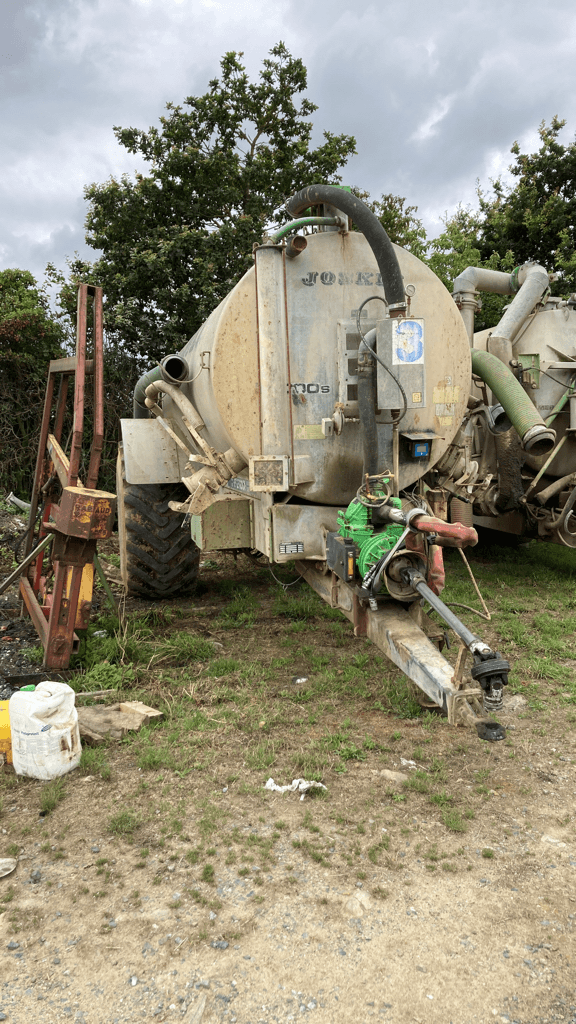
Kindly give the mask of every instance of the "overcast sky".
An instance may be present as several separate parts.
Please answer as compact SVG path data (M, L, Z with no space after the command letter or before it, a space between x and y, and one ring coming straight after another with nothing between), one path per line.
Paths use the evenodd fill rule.
M62 267L75 250L92 259L94 253L84 244L84 185L134 170L138 162L116 143L112 126L147 128L157 122L166 102L205 92L209 80L219 74L219 59L227 50L242 50L249 74L254 78L270 48L281 39L308 67L308 95L319 107L314 118L316 143L325 129L355 135L359 152L343 173L343 182L360 186L376 197L385 191L400 194L416 205L430 235L440 233L442 214L475 199L475 179L485 185L510 165L510 146L516 138L523 147L536 148L538 123L557 114L567 120L566 139L572 139L576 130L576 5L568 0L557 0L548 8L531 0L521 4L507 0L400 0L353 4L345 0L164 0L0 0L1 107L0 266L28 269L41 279L48 260Z

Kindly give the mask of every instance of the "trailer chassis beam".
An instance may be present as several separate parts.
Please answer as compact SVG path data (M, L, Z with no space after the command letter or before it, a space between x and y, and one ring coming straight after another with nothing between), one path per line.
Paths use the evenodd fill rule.
M485 716L479 703L483 695L482 688L468 685L464 674L454 669L423 630L417 620L421 615L419 602L407 608L393 600L379 602L377 610L372 610L361 604L353 589L333 573L324 574L318 571L308 562L296 561L296 569L317 594L331 606L339 609L355 626L355 635L365 635L413 682L422 690L430 700L446 713L450 724L464 723L475 726L482 737L488 739L502 739L505 734L503 728Z

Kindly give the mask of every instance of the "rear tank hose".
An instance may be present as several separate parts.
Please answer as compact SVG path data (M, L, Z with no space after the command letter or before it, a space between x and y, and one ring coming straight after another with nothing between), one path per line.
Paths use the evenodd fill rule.
M303 189L294 195L286 204L286 209L293 217L297 217L310 207L325 204L330 205L347 215L364 235L372 250L382 277L382 281L387 303L395 313L405 310L406 304L404 284L397 256L390 238L374 213L359 199L351 193L334 186L319 184L315 184Z
M547 426L534 405L511 370L494 354L472 348L471 352L473 372L486 383L503 407L520 438L524 449L537 456L548 454L555 445L555 432Z

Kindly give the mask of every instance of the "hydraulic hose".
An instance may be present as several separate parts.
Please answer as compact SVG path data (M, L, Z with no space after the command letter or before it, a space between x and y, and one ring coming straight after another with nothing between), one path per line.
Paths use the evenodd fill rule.
M376 362L368 352L360 350L358 361L358 407L363 450L363 473L372 476L378 474L378 455L379 457L377 426L375 417L376 405ZM371 349L375 347L376 331L372 330L364 337L365 345Z
M384 228L373 212L359 199L351 193L330 185L315 184L300 191L286 203L287 212L293 217L297 217L305 210L312 206L327 204L340 210L353 220L368 242L374 254L381 275L387 303L391 307L405 307L405 292L403 280L395 250Z
M548 427L513 373L497 356L488 352L471 349L472 369L488 386L500 402L521 439L522 447L535 456L545 455L551 451L555 442L555 432Z

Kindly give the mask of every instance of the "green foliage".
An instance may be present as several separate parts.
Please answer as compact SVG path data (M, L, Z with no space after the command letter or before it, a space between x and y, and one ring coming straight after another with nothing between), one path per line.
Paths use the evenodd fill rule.
M322 615L325 606L315 593L306 587L300 589L296 594L283 590L276 595L273 606L274 614L282 616L298 621L306 621Z
M576 289L576 140L564 146L558 138L566 122L554 116L548 126L543 120L539 129L541 145L536 153L522 154L517 142L510 148L515 160L509 168L514 180L508 187L498 178L487 193L478 188L478 209L460 207L452 217L446 218L442 234L431 242L427 263L451 291L454 278L469 265L501 270L510 273L517 265L535 259L548 269L561 274L561 282L554 291L566 297ZM500 318L508 297L482 294L482 308L475 317L476 331L494 326Z
M459 207L454 215L444 220L444 231L435 239L430 242L429 254L426 262L451 292L454 280L466 267L471 266L500 270L510 273L517 262L513 253L507 249L501 254L493 252L484 255L482 249L483 218L480 213L469 208ZM501 318L504 305L510 301L508 297L482 293L482 306L475 316L475 330L479 331L495 325Z
M254 770L264 770L269 768L275 761L275 750L274 743L269 740L264 740L246 753L246 761L249 767Z
M0 463L0 487L25 498L29 496L33 477L49 360L62 355L62 346L65 339L65 330L50 314L47 297L29 272L15 269L0 270L0 377L2 384L0 391L0 435L2 439L2 459Z
M233 598L226 606L221 615L220 620L223 627L228 628L248 628L253 626L256 618L256 609L257 603L254 593L247 587L234 588L233 594Z
M430 789L427 774L421 770L416 770L408 779L404 785L407 790L420 793L428 793Z
M84 692L108 689L121 689L132 682L134 678L134 671L132 666L125 666L118 664L111 664L106 661L93 666L82 676L77 677L72 680L72 685L76 692Z
M563 292L568 293L576 290L576 139L565 146L559 140L559 136L566 123L555 115L548 126L543 120L538 131L541 143L537 152L530 154L521 153L517 142L510 148L515 160L509 169L516 181L508 188L499 179L493 183L491 196L479 192L480 211L483 218L481 244L483 257L495 252L502 258L509 249L513 252L516 264L534 259L550 270L564 271Z
M107 756L106 750L102 747L92 747L84 746L82 750L79 767L86 775L97 773L105 781L110 781L111 777L111 771Z
M313 182L339 182L337 171L356 150L353 137L325 132L323 145L311 150L313 102L300 96L307 87L307 72L301 60L292 57L282 42L270 51L256 82L251 82L241 61L242 54L230 51L221 60L221 78L212 80L205 95L186 98L181 106L170 102L158 128L115 128L116 139L130 153L143 157L151 171L91 185L84 191L89 204L86 240L103 254L92 267L94 277L104 287L107 298L106 323L109 334L121 340L126 351L148 362L181 348L251 264L253 244L260 241L266 223L279 220L275 212L294 191Z
M0 272L0 352L10 351L15 356L27 355L33 357L35 363L45 373L48 361L62 354L62 346L65 340L64 328L51 316L47 297L30 272L16 269L8 269Z
M442 820L445 827L454 832L467 832L467 826L463 820L461 815L456 809L446 809L442 814ZM465 817L470 817L469 813L465 813Z
M206 883L211 884L215 884L215 870L212 864L205 864L202 870L201 876L201 880Z
M370 200L366 193L354 189L355 194L366 202L369 207L377 216L392 242L406 249L421 259L425 259L428 243L425 229L421 220L416 215L419 207L407 205L406 198L389 194L383 194L379 200Z

